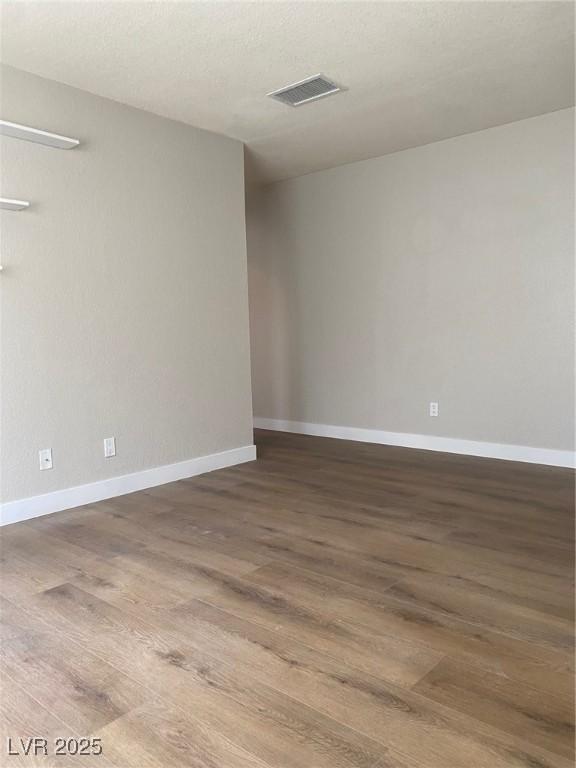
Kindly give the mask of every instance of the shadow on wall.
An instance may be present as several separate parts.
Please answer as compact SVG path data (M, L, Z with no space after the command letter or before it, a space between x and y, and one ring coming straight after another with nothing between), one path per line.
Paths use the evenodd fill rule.
M253 396L254 415L280 414L287 410L284 417L289 418L290 413L305 413L305 395L299 371L297 356L305 341L302 325L290 319L290 314L300 311L296 303L297 292L291 290L295 277L292 260L289 256L297 246L282 221L273 222L274 226L270 226L268 214L260 215L267 204L267 188L262 186L248 185L246 191L249 294Z

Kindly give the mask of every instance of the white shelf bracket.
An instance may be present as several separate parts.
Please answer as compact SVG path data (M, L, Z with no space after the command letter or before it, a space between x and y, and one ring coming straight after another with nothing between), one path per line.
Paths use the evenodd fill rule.
M0 198L0 209L5 210L13 211L24 210L30 206L30 202L22 200L5 198Z
M80 144L79 140L12 122L0 120L0 134L14 138L33 142L60 149L71 149L76 147Z

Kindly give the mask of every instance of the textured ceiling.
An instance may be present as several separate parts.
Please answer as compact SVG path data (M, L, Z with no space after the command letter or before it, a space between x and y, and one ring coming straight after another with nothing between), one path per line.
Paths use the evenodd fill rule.
M434 141L570 106L574 96L573 67L574 6L569 2L461 2L2 2L2 60L10 65L187 123L238 138L246 143L249 172L253 178L265 181L293 176ZM265 97L266 93L321 71L349 90L294 109Z

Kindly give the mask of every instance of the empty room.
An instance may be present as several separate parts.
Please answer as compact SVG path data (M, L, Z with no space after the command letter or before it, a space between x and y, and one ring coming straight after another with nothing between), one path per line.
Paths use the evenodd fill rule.
M574 764L575 255L575 4L563 0L219 1L0 0L0 767L87 768L572 768Z

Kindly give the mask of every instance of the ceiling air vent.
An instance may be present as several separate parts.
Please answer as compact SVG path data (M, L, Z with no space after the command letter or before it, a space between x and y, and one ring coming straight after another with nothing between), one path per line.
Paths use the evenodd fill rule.
M270 97L280 101L285 104L292 106L298 106L308 102L316 100L343 90L343 88L337 85L321 74L318 74L298 82L282 88L267 94Z

